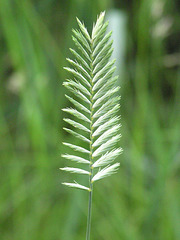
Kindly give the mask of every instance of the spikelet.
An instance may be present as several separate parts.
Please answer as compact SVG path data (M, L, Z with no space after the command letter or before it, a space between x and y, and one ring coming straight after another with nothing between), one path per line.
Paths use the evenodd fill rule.
M71 67L66 67L63 69L67 70L72 78L67 80L62 84L72 93L73 97L66 95L67 99L74 105L74 108L66 108L62 110L73 116L73 119L65 118L64 120L72 127L63 129L82 141L84 147L70 143L64 143L65 145L78 152L85 157L80 156L77 154L65 154L61 156L67 159L89 167L85 169L81 168L68 167L60 168L62 170L78 174L89 175L90 183L89 187L80 184L76 182L72 183L62 183L65 185L75 188L91 191L91 187L94 182L116 173L120 164L118 163L113 163L116 158L122 151L122 149L117 147L117 144L121 136L120 131L119 117L116 115L120 107L119 102L120 98L118 95L119 88L116 83L118 77L113 75L116 69L114 66L115 60L109 60L113 51L112 42L110 39L112 32L106 33L108 22L104 22L104 17L105 13L104 12L99 15L93 28L91 37L89 34L83 23L78 19L79 30L73 30L73 40L78 50L69 49L75 58L74 60L66 58Z

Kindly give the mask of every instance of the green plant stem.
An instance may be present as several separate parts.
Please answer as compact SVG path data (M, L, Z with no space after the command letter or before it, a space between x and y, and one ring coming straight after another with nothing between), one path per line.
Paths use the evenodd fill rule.
M90 240L90 236L91 226L91 220L92 206L92 196L93 190L92 192L93 188L92 190L92 184L90 184L91 191L89 193L89 202L88 211L87 224L86 239L86 240ZM91 179L90 180L91 182Z

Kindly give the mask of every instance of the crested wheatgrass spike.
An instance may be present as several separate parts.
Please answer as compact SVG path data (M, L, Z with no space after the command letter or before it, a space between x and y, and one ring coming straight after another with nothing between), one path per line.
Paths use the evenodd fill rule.
M62 183L69 187L89 191L89 202L87 223L86 240L90 240L91 215L92 201L93 186L95 182L116 173L121 163L114 163L115 159L122 153L122 149L118 145L121 136L120 131L121 126L119 122L120 118L117 113L118 113L120 106L119 102L120 98L118 95L119 89L117 85L117 76L113 76L115 69L115 60L110 60L113 50L112 46L113 42L111 39L112 32L106 33L108 22L104 23L105 11L98 16L96 23L93 24L92 34L89 34L84 24L77 18L79 29L73 30L73 34L72 38L76 46L76 50L69 48L72 54L74 59L66 58L70 66L63 68L68 72L70 79L67 79L63 84L69 91L71 95L65 95L69 102L70 107L62 109L72 117L63 119L68 126L63 128L67 133L75 137L71 143L62 143L68 147L71 154L63 154L62 157L73 162L79 167L64 167L59 169L67 172L88 176L83 176L85 184L80 184L75 181L72 183ZM84 185L89 185L88 187Z

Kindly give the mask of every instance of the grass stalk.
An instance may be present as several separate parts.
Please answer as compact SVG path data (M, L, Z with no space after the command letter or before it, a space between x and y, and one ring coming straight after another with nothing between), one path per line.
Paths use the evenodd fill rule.
M89 169L87 170L79 168L69 167L60 168L61 170L79 174L85 174L89 176L89 186L85 186L80 184L75 181L72 183L63 183L64 185L89 191L89 198L86 235L86 240L90 240L92 207L93 183L96 181L114 174L118 169L120 163L111 164L117 156L121 153L122 149L120 148L114 148L121 136L118 132L120 126L117 122L117 118L115 115L119 106L119 97L114 96L120 88L115 86L115 81L117 77L112 78L115 71L114 60L109 60L113 51L112 46L112 39L110 42L111 32L106 35L107 22L103 23L105 12L102 12L97 19L97 21L93 26L92 35L90 36L85 26L79 19L77 19L80 31L73 30L75 37L73 35L73 40L80 50L81 57L76 51L71 49L77 60L66 59L74 68L65 67L64 69L74 76L76 80L67 80L64 84L75 96L82 99L84 103L90 105L87 107L70 97L67 98L79 109L67 108L62 110L77 117L77 118L89 125L87 127L78 122L67 119L64 120L83 131L82 135L70 129L64 128L67 131L73 134L80 139L88 143L88 144L85 148L80 145L76 145L69 143L63 143L67 146L76 151L88 154L85 158L74 155L62 155L67 159L71 159L80 163L88 163ZM98 169L94 175L93 172L94 168ZM83 135L88 133L89 136ZM77 82L80 80L82 84Z
M90 236L91 226L91 222L92 208L92 196L93 190L92 192L93 188L92 190L92 184L90 184L91 188L91 191L89 193L89 202L88 209L87 224L86 239L86 240L90 240ZM90 180L91 182L91 179Z

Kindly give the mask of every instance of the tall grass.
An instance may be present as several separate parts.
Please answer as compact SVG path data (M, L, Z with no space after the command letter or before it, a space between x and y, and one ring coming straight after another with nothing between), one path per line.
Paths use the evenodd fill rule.
M84 239L84 231L86 223L82 220L86 214L86 197L79 192L69 193L61 186L60 181L58 167L64 161L60 156L64 150L59 147L62 139L66 138L71 141L71 137L61 131L62 117L60 109L68 105L61 84L65 77L62 68L65 64L64 59L68 55L65 51L70 45L71 26L75 25L75 16L85 19L86 25L90 26L92 20L100 11L112 6L122 7L120 1L68 1L64 2L56 1L20 1L1 0L0 5L0 54L0 127L1 142L0 147L0 180L1 184L0 197L0 231L2 240L58 239L62 240L77 239ZM126 59L123 59L126 67L122 82L122 104L121 111L122 117L122 144L125 152L121 157L121 171L115 176L110 184L106 180L96 185L94 196L93 222L92 226L93 230L92 239L96 239L173 240L180 240L179 221L180 223L179 209L180 195L179 176L180 112L179 114L180 88L179 62L177 56L179 46L177 42L179 22L178 7L178 1L144 1L138 2L133 0L129 6L123 6L128 19L126 49ZM106 195L111 195L111 200L105 198ZM162 27L167 30L162 33ZM102 198L105 204L101 204Z

